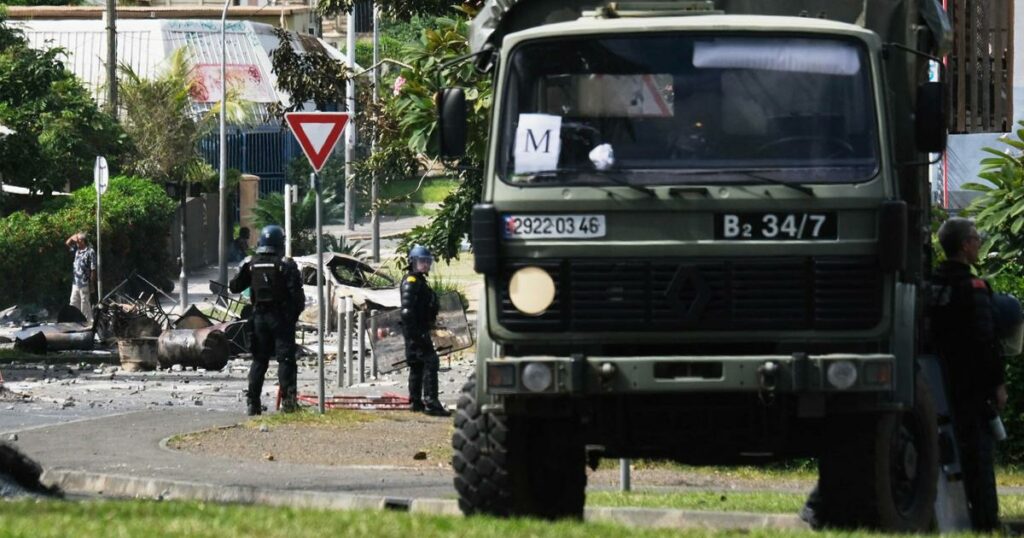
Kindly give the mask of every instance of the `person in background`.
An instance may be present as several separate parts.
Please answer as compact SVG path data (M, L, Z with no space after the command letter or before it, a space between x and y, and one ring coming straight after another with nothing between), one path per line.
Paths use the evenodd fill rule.
M439 358L430 336L430 331L436 320L439 309L438 298L426 280L433 262L432 253L425 247L417 245L410 250L408 271L401 284L401 314L406 360L410 370L409 376L410 410L416 412L423 412L432 416L447 416L451 415L438 400L438 382Z
M229 252L229 261L233 263L242 261L248 254L250 235L249 227L240 227L238 236L231 242Z
M251 345L252 361L248 377L247 410L248 416L260 415L262 411L261 394L265 376L272 356L277 359L279 384L282 395L281 411L290 412L297 410L297 367L295 359L295 329L298 318L305 305L305 299L298 267L292 259L284 257L284 233L280 226L268 225L261 231L255 256L244 260L237 275L228 283L231 293L240 293L248 287L253 307L252 326L253 336Z
M943 363L949 389L954 426L960 451L964 482L973 530L985 532L1000 530L999 511L994 468L994 434L989 423L993 416L1004 408L1008 397L1005 379L1005 365L997 335L993 295L990 284L972 274L972 266L978 262L982 239L971 219L953 217L944 222L938 232L939 241L947 257L933 274L930 312L932 341Z
M88 320L92 320L92 309L90 296L96 284L97 268L96 254L93 248L87 244L85 232L79 231L68 238L65 243L74 256L73 265L72 287L69 304L80 310Z

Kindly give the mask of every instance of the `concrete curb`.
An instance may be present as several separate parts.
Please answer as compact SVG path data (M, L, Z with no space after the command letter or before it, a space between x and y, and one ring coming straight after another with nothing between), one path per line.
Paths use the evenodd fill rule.
M587 507L585 511L585 521L615 523L630 527L688 529L741 530L766 529L810 530L810 527L795 515L705 511L650 508L603 507Z
M301 491L280 490L239 486L228 486L68 470L47 469L40 479L47 486L58 486L64 493L79 495L100 495L106 497L169 500L194 500L214 502L339 510L392 510L429 515L463 517L456 501L436 498L419 498L415 499L305 490ZM586 509L585 521L613 523L630 527L733 530L742 529L808 529L809 527L793 515L781 515L665 509L595 507Z
M240 486L225 486L209 484L134 477L130 476L67 470L55 470L47 469L42 476L40 481L49 486L56 486L68 494L100 495L109 497L169 500L193 500L245 504L260 504L301 508L314 508L348 510L397 508L409 501L378 496L358 495L318 491L292 491Z

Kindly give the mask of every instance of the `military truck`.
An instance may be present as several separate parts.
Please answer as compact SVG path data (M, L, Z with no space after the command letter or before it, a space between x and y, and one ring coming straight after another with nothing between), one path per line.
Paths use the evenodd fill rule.
M811 457L819 461L820 520L831 525L922 531L933 523L938 461L935 408L918 363L924 340L924 287L929 265L929 155L945 149L942 83L929 81L929 67L950 39L948 22L937 0L718 0L710 1L488 0L472 24L471 44L478 68L492 73L495 88L482 199L471 215L475 268L486 280L479 313L477 369L458 402L453 463L460 507L467 514L581 517L584 505L587 468L603 458L651 458L697 465L755 463ZM465 95L455 87L438 94L442 153L456 159L466 139Z

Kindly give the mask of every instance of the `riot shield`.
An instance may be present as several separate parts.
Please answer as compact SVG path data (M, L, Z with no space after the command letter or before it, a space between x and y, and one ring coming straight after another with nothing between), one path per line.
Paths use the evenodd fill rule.
M370 317L368 327L370 345L378 373L387 373L403 368L406 361L400 309L395 309L382 312ZM457 293L450 292L439 296L439 311L436 323L431 332L431 339L438 354L442 356L471 347L474 341L466 317L465 310Z

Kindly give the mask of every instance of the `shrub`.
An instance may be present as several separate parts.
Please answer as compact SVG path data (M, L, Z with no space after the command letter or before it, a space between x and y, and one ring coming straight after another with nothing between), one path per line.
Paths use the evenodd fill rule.
M90 186L81 188L68 197L52 200L38 213L30 216L23 212L16 212L0 220L0 272L0 279L5 285L0 290L0 305L23 304L59 305L67 301L71 282L71 256L63 243L71 234L81 230L87 231L91 243L95 246L95 190ZM175 206L159 186L145 179L117 177L111 179L108 190L103 198L102 235L103 287L107 292L134 270L160 285L167 285L173 270L168 246L169 230Z
M1024 356L1007 357L1007 381L1009 396L1008 404L1002 415L1008 434L1007 440L997 445L1001 461L1005 463L1016 464L1024 464L1024 389ZM1024 299L1024 268L1016 264L1010 264L991 280L992 288L998 292L1011 294L1020 299Z

